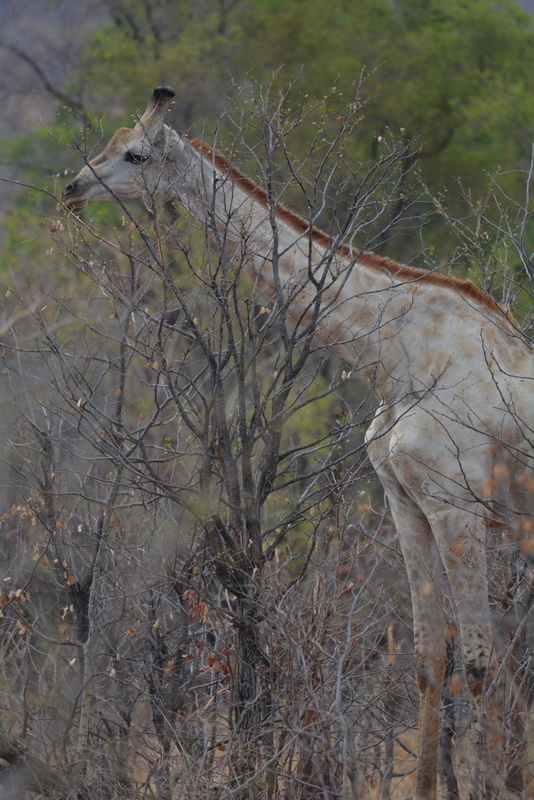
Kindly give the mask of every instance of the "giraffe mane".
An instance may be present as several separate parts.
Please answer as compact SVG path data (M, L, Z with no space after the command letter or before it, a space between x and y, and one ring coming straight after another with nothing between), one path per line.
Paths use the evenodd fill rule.
M508 317L498 303L473 284L470 280L459 279L439 272L429 272L422 269L404 265L386 257L380 256L370 251L358 251L345 244L340 244L336 250L351 261L355 259L364 266L381 271L386 271L396 278L411 282L416 281L455 290L465 297L503 316ZM199 139L191 139L188 143L221 172L229 177L237 186L250 195L265 208L270 208L267 192L237 168L219 151L214 149ZM310 224L305 218L287 208L283 204L277 203L275 212L277 217L299 233L310 233L314 242L326 249L332 247L333 240L330 235Z

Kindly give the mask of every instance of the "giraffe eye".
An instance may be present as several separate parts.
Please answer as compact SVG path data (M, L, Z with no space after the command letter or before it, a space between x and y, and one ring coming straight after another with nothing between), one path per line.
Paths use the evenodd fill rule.
M125 155L124 160L130 163L136 164L138 165L144 163L148 160L149 156L140 154L129 151Z

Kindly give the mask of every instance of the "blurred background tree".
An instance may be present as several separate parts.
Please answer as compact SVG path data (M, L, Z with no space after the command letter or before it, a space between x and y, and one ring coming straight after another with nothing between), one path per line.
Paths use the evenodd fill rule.
M368 75L358 132L346 146L347 158L354 162L376 156L378 139L388 131L419 143L418 152L406 165L407 173L416 160L421 179L434 195L446 192L449 204L461 198L458 181L469 186L474 198L486 192L489 175L504 171L506 187L518 199L523 191L520 173L529 164L534 122L534 19L514 2L443 0L370 0L321 2L317 0L133 0L97 0L74 12L59 0L43 0L35 5L34 33L24 37L9 16L6 1L4 34L0 40L0 57L4 59L3 91L15 141L5 140L10 130L4 122L4 177L21 176L55 191L59 140L64 141L81 126L99 121L86 146L98 149L101 129L104 139L133 108L141 108L155 85L172 84L178 94L170 122L178 129L211 139L218 120L238 91L252 79L262 83L275 77L281 86L296 79L296 90L315 99L328 95L334 83L338 90L332 110L332 127L352 103L362 75ZM441 220L426 207L419 208L428 226L422 238L419 221L397 239L392 257L408 261L432 244L447 250L447 238L440 234ZM3 223L19 240L28 239L28 217L23 214L25 234L17 230L20 208L14 213L3 202ZM19 136L22 117L27 128L38 113L43 113L50 129ZM3 264L17 262L16 251L3 250ZM77 170L80 162L74 154L71 165ZM57 108L61 122L53 117ZM442 252L444 262L451 253Z

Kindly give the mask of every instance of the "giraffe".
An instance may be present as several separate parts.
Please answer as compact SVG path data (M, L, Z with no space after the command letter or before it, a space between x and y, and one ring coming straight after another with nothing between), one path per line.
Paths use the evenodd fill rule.
M453 595L460 632L465 675L481 720L485 719L488 785L498 786L497 765L500 735L495 686L499 672L489 609L486 541L488 525L510 523L527 531L528 475L534 463L534 365L530 346L500 307L470 282L405 266L368 252L356 252L315 228L306 220L281 205L272 205L265 191L231 165L224 156L198 140L187 140L165 124L165 115L176 93L165 85L156 89L146 110L133 128L119 128L101 154L91 160L64 190L58 207L78 213L93 201L163 195L177 198L198 222L216 236L223 229L227 248L263 294L287 306L289 315L306 326L320 301L321 314L315 335L323 345L339 354L351 366L356 366L378 394L379 404L367 434L367 451L389 500L410 584L413 611L416 676L420 696L416 786L416 800L436 799L440 713L446 656L446 628L442 582L445 571Z

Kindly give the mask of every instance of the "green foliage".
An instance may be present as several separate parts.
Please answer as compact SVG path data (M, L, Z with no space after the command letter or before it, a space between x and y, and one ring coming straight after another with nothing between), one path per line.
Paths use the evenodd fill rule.
M473 197L485 194L488 184L486 174L504 170L503 187L517 199L523 195L523 176L516 172L528 163L534 116L534 27L531 18L513 2L449 0L361 0L357 3L346 0L236 0L232 3L162 1L153 5L135 1L124 6L114 5L113 18L86 47L78 77L72 79L72 92L85 98L87 109L105 115L102 123L106 131L142 111L155 85L171 84L177 92L170 123L212 142L233 97L249 93L254 81L282 86L294 81L294 96L315 101L328 98L323 121L327 139L339 118L350 112L357 91L361 102L359 124L346 143L346 162L351 165L379 155L378 138L388 134L417 142L418 158L406 158L407 177L416 160L420 176L434 196L448 186L449 207L459 211L458 179L470 187ZM416 232L397 241L394 257L406 261L421 252L420 224L415 225ZM423 245L435 245L447 260L446 240L434 215ZM306 130L312 131L312 123L300 127L292 145L293 154L307 151ZM263 131L250 129L251 145L261 140ZM100 137L92 135L89 143L98 151ZM248 160L236 162L248 170ZM292 203L292 190L285 201ZM362 90L362 76L368 76Z
M230 78L221 68L229 56L230 47L235 44L232 36L228 37L214 13L201 14L199 8L192 3L186 15L183 5L175 3L160 22L160 28L147 29L142 10L138 11L138 20L134 28L111 22L101 30L86 49L81 69L88 102L96 107L110 107L115 115L133 107L143 108L155 85L171 83L177 92L181 120L190 125L199 112L208 115L210 106L215 99L215 109L221 109L224 96L220 89Z
M421 166L425 180L437 186L458 176L467 176L480 185L482 168L493 172L500 163L520 163L528 154L532 131L532 84L534 72L534 31L531 19L512 3L498 4L489 0L467 3L462 0L423 2L412 0L397 3L377 2L348 3L340 0L327 4L316 1L279 3L262 1L244 17L248 32L246 58L262 74L283 64L281 77L288 78L304 65L303 82L310 93L323 94L336 79L350 103L351 87L363 72L373 73L368 85L367 121L358 145L371 153L373 138L387 128L420 139L422 146ZM253 36L257 27L263 32L258 43Z
M232 83L243 84L251 73L260 82L268 81L274 71L283 84L303 70L301 82L304 91L316 97L324 96L337 81L349 104L362 73L374 73L369 85L368 126L358 145L371 151L373 137L387 127L421 139L428 176L440 180L494 168L504 159L523 156L532 128L532 86L534 71L534 30L531 19L515 4L481 0L469 3L459 0L423 2L415 0L393 3L371 0L355 3L339 0L326 4L319 0L257 0L253 2L237 1L225 13L191 2L166 4L159 19L148 25L143 5L134 4L129 13L130 24L118 19L104 28L86 50L82 71L84 86L91 86L90 104L126 97L141 107L155 84L170 83L176 88L178 115L190 125L202 113L217 115Z
M524 166L529 156L534 114L534 29L531 18L512 2L449 0L361 0L357 3L346 0L238 0L231 4L171 0L150 5L135 0L124 7L114 3L113 20L103 27L86 47L78 76L71 79L72 91L85 98L86 108L103 115L87 144L97 151L118 120L127 125L133 110L142 111L154 86L169 82L178 92L171 120L181 130L194 126L194 134L202 136L204 123L211 132L219 115L228 107L228 97L250 86L250 76L262 84L273 79L282 86L297 78L295 90L316 100L328 96L334 83L338 91L333 99L331 123L351 105L362 75L370 75L365 87L361 122L346 146L348 163L376 156L377 138L389 129L393 135L417 139L421 146L419 165L423 180L435 194L445 185L454 187L455 178L469 183L474 196L486 192L485 170L492 175L500 167L509 172L507 188L515 194L522 179L509 171ZM69 127L54 126L50 134L43 130L7 146L7 159L24 167L33 182L55 174L57 164L79 166L79 155L68 156L57 145L70 137ZM85 120L74 121L76 131ZM296 142L295 151L308 145ZM411 252L401 252L399 256L410 258Z

